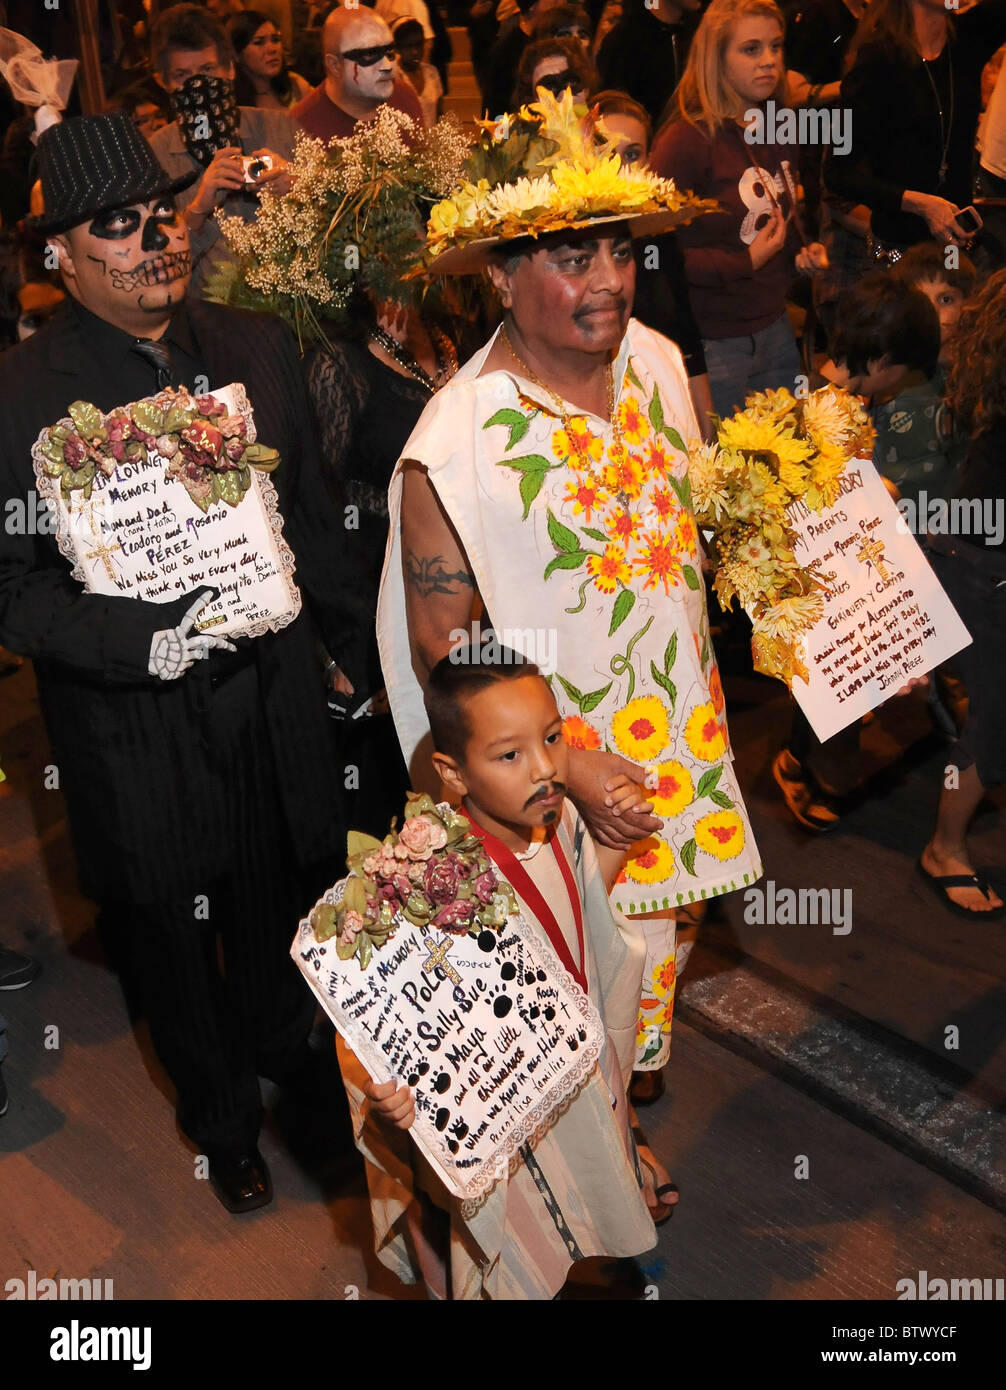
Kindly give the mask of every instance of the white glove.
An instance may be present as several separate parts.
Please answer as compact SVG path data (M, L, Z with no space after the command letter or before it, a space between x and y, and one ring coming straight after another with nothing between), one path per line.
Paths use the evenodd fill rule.
M211 649L237 651L235 645L224 638L206 634L190 635L199 613L214 596L213 590L202 590L175 628L157 632L153 635L148 666L149 673L165 681L180 678L197 660L206 658Z

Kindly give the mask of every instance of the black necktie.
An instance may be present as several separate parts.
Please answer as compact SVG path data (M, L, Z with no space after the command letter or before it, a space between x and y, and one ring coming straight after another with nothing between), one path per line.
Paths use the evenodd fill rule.
M146 359L155 367L157 379L156 384L159 391L171 384L171 359L170 350L164 340L156 341L148 339L137 339L132 346L132 350Z

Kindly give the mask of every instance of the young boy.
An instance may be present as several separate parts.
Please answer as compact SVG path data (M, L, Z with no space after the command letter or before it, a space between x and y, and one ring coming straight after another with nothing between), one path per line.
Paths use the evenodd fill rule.
M444 783L482 833L492 856L514 855L555 920L545 925L521 892L521 874L511 880L532 933L561 937L605 1026L607 1040L593 1073L541 1135L520 1150L520 1160L473 1213L448 1194L405 1133L415 1117L412 1093L393 1081L376 1086L340 1038L339 1051L359 1147L365 1154L378 1256L408 1283L420 1273L433 1297L547 1299L559 1292L574 1261L595 1256L622 1257L640 1254L654 1245L654 1220L668 1214L677 1196L658 1183L664 1175L642 1140L638 1167L625 1088L633 1060L643 954L643 940L623 936L609 906L607 881L619 870L621 855L595 846L566 796L568 753L555 700L539 669L516 653L501 648L492 662L457 651L436 665L427 684L426 705L435 746L434 764ZM624 809L640 804L640 788L626 779L612 797ZM582 915L582 948L576 925L577 911ZM572 880L562 871L561 857L572 871Z
M921 490L932 500L950 495L966 441L955 436L952 420L944 402L945 388L944 364L963 304L974 290L977 276L973 263L962 254L955 269L945 267L945 248L931 241L910 248L890 271L893 279L926 295L937 314L941 333L939 363L932 372L916 371L902 383L896 396L874 406L871 415L877 434L873 456L876 469L897 487L900 496L918 504Z

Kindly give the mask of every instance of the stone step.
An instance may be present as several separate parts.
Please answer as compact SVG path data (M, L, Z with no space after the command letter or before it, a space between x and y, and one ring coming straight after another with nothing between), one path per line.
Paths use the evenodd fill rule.
M452 44L453 60L471 61L470 37L466 27L448 27L448 33Z
M1006 1210L1006 1177L997 1156L1006 1150L1006 1119L998 1092L925 1049L800 985L765 964L748 957L730 960L717 954L715 972L683 977L675 1003L675 1017L790 1081L836 1111L887 1140L998 1210ZM712 957L704 952L703 969Z

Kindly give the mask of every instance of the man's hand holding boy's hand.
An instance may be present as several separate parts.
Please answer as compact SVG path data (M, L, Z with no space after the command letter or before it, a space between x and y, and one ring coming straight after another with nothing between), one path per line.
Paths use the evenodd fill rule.
M571 750L569 765L569 792L596 840L610 848L625 851L634 843L659 831L663 824L651 811L623 810L613 804L618 793L615 789L626 781L635 782L638 790L637 805L645 799L644 769L617 754L595 751Z
M415 1102L411 1091L405 1086L399 1087L394 1080L379 1085L372 1080L368 1080L364 1090L370 1104L370 1111L383 1123L406 1130L412 1126L415 1116Z

